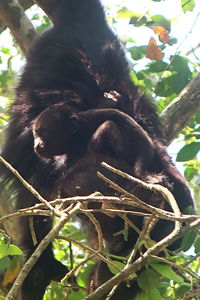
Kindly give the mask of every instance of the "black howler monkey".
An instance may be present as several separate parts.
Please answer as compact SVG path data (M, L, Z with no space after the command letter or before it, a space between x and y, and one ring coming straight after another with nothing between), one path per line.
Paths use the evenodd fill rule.
M69 105L53 105L42 112L35 121L33 125L34 143L35 152L43 158L50 158L54 156L67 154L68 162L73 162L72 166L64 176L55 183L53 192L51 196L53 199L59 197L64 198L72 196L84 195L88 195L96 191L100 192L104 195L117 195L119 194L97 176L97 171L100 171L106 175L112 180L147 203L157 206L165 204L165 200L149 191L128 181L113 173L108 173L105 169L101 167L101 162L104 161L132 175L143 179L144 181L161 184L173 191L172 187L166 174L158 174L150 171L154 156L154 146L148 135L134 120L124 113L114 109L92 109L87 111L79 112L73 111ZM107 250L111 253L116 255L125 256L132 250L138 236L137 232L133 228L129 227L128 234L128 241L125 240L123 234L115 234L118 232L123 232L124 222L120 217L114 215L110 216L106 214L99 213L95 213L95 218L99 221L106 244ZM93 288L97 287L112 275L105 263L99 261L93 271L90 279L93 283ZM138 290L136 283L130 281L128 289L122 282L112 298L118 300L123 298L125 293L128 300L131 300ZM82 214L78 216L87 232L89 242L93 245L98 244L97 236L90 221ZM152 229L151 236L157 241L169 234L173 227L173 222L162 221L162 232L158 236L156 230ZM141 231L144 218L138 216L128 215L129 220ZM97 203L91 203L88 208L96 208L101 209L101 205ZM177 243L170 246L171 250L177 247ZM122 206L117 208L126 208ZM157 228L161 225L158 223Z
M67 154L68 160L70 164L83 156L88 151L88 147L92 147L94 153L97 148L96 152L112 156L116 159L129 163L133 170L136 176L140 176L151 166L154 155L154 146L149 136L136 121L126 114L116 109L91 109L87 111L77 112L72 110L71 106L59 104L51 106L42 112L35 121L33 125L34 145L35 152L44 158L51 158L60 155Z
M57 156L51 159L40 159L34 151L34 140L32 130L32 124L42 111L54 104L67 104L78 112L96 108L114 107L130 115L147 133L153 141L155 153L152 163L149 168L151 172L157 174L161 172L167 176L171 185L173 185L172 191L179 205L182 210L193 202L186 183L176 169L166 151L165 142L161 132L161 127L153 105L141 94L130 78L128 65L119 42L106 23L104 12L99 0L57 0L55 3L54 26L40 37L29 51L26 64L16 92L16 98L10 112L11 121L7 131L6 142L2 154L24 178L38 190L48 200L52 192L52 188L73 165L77 165L78 156L75 162ZM24 283L22 290L22 299L37 300L42 299L46 287L51 280L60 280L67 271L67 268L54 259L51 244L43 254ZM16 209L32 206L37 201L8 170L2 166L0 171L4 185L8 182L12 194L16 195ZM35 249L31 236L27 219L24 216L21 220L24 229L20 245L28 258ZM34 227L39 243L51 228L52 219L38 216L34 218ZM156 237L162 235L163 228L157 228Z

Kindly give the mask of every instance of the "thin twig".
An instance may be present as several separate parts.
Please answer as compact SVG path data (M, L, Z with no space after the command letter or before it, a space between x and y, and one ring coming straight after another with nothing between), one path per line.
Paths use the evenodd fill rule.
M103 296L114 286L123 280L129 277L131 274L140 270L146 265L151 258L152 255L156 255L162 251L165 248L177 239L181 237L188 232L191 231L200 226L200 219L197 219L189 225L181 228L180 231L176 227L173 232L150 248L144 253L142 257L140 257L131 265L110 279L98 288L92 293L83 299L86 300L93 300L93 299L97 300L101 298Z
M28 274L43 252L48 246L53 239L55 239L59 232L65 224L74 214L78 213L81 205L79 202L75 207L71 209L71 211L67 214L62 214L58 222L51 230L43 239L38 246L31 256L27 261L22 268L15 281L11 289L5 299L6 300L11 300L16 299L17 295L19 289L23 283L27 275Z
M92 254L96 257L96 259L100 260L113 267L115 270L120 271L121 271L121 269L113 263L100 253L93 249L76 240L63 236L60 236L60 235L56 237L56 239L60 239L64 240L68 242L70 242L76 245L82 249L87 251Z
M104 240L103 234L101 228L101 226L99 222L94 216L93 214L86 212L85 213L85 214L94 225L98 236L98 251L99 253L103 253L104 249L104 245L103 238Z
M61 215L61 213L57 210L46 200L36 191L38 190L36 190L20 175L18 171L11 166L1 155L0 157L0 162L2 162L16 177L20 180L27 190L28 190L41 202L51 211L56 215L60 217Z

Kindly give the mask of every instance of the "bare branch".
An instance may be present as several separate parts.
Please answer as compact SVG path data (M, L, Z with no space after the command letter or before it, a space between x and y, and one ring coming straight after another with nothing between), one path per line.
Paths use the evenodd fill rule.
M18 0L19 4L22 6L23 10L25 10L29 8L34 4L32 0ZM0 35L6 28L6 26L3 21L2 22L0 18Z
M164 132L167 138L168 144L176 137L187 124L192 117L200 108L200 72L194 79L191 80L191 81L183 90L173 101L170 105L167 106L160 116L163 126Z
M6 160L5 161L1 155L0 157L0 162L1 162L16 176L29 191L41 202L48 208L53 212L54 212L56 216L57 214L58 213L58 216L61 216L59 212L56 212L57 210L52 206L51 205L48 201L41 196L28 182L24 180L20 174L19 174L17 170L12 167Z
M18 0L11 0L9 1L5 0L1 0L0 3L0 18L10 29L13 35L23 52L25 54L34 40L36 39L38 35L35 29L30 21L27 16L26 16L22 7L17 1Z

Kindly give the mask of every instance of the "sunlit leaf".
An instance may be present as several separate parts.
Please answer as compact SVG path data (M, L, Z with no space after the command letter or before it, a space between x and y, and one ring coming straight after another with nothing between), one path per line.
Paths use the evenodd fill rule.
M12 54L10 53L10 49L5 47L1 47L0 50L1 52L7 55L8 55Z
M149 25L153 26L157 26L158 25L164 27L169 33L171 29L171 24L169 20L167 20L164 16L160 15L154 15L152 18L152 24L150 23Z
M118 11L117 17L122 18L129 18L134 17L135 13L134 14L131 10L130 12L126 7L124 7Z
M195 6L195 1L193 0L181 0L181 3L182 9L184 13L188 11L193 11L193 10Z
M22 255L23 253L17 246L13 245L7 245L3 244L1 245L0 246L0 259L4 257L4 256L13 255Z

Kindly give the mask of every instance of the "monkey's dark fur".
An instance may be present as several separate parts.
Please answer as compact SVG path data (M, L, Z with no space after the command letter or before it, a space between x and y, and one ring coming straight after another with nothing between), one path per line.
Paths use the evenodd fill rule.
M7 131L6 141L2 156L16 168L23 177L48 200L52 192L52 188L68 171L72 167L71 162L61 157L55 157L51 159L41 159L34 151L32 127L34 121L42 111L54 104L67 104L78 112L96 108L100 109L113 107L130 115L144 130L153 141L155 154L151 164L148 168L149 174L163 174L172 188L173 193L181 210L193 203L186 183L176 169L166 151L165 142L160 129L160 124L153 105L142 96L129 77L129 68L122 49L116 37L108 27L105 18L103 10L98 0L57 0L54 21L54 27L41 36L31 49L27 58L27 62L16 92L16 99L11 110L11 121ZM42 299L46 287L51 280L59 280L67 273L67 268L54 259L51 244L43 254L34 268L30 273L23 286L23 293L22 298L31 300ZM11 191L16 197L16 209L33 205L37 201L10 172L1 167L4 183L11 182ZM34 217L34 228L39 242L51 228L52 219L44 217ZM33 244L27 219L22 217L22 224L24 228L21 246L29 258L35 248ZM154 230L156 240L163 235L163 227ZM105 278L101 278L101 282L111 275L105 274ZM137 237L133 235L130 239L134 242ZM78 161L73 162L76 171ZM128 290L126 299L133 299L128 297ZM161 184L166 184L161 179ZM77 169L78 174L81 169ZM124 248L122 252L127 252Z
M69 105L53 105L43 111L35 121L33 125L34 143L34 148L37 154L44 158L51 158L55 156L67 154L68 162L73 163L84 156L88 151L92 143L93 152L97 149L98 153L106 154L112 156L116 159L129 163L134 171L135 176L139 176L145 172L152 163L154 156L154 146L149 136L137 122L126 114L116 109L92 109L80 112L73 111Z

